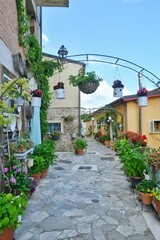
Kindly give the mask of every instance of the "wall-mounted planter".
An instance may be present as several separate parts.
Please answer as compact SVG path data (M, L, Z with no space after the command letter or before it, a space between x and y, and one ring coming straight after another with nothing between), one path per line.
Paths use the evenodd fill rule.
M52 140L57 141L59 140L59 135L52 135Z
M148 97L146 96L139 96L138 99L138 106L140 107L144 107L148 106Z
M114 88L113 91L113 97L122 97L123 95L123 88L121 87L116 87L118 88Z
M36 107L40 107L41 105L41 98L39 97L32 97L31 104L31 106Z

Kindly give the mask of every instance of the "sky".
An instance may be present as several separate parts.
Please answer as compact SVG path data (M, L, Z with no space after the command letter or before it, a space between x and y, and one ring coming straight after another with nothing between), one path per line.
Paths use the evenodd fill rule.
M72 55L87 54L93 54L104 55L124 59L140 66L146 69L143 73L156 83L159 82L157 78L147 72L148 70L160 79L160 13L160 0L69 0L69 7L65 8L57 7L43 7L42 12L42 24L43 52L56 55L61 45L64 45L68 51L68 56ZM85 108L95 108L103 106L117 99L113 95L113 89L112 87L113 81L119 79L124 84L123 95L136 94L139 87L137 73L129 69L109 64L90 61L86 62L86 71L95 71L97 75L103 79L96 92L92 94L81 94L81 106ZM153 83L144 77L141 77L142 86L150 90L156 87ZM139 71L142 69L128 64L126 65ZM90 59L95 60L94 55ZM73 58L75 61L81 59ZM101 60L101 57L95 58Z

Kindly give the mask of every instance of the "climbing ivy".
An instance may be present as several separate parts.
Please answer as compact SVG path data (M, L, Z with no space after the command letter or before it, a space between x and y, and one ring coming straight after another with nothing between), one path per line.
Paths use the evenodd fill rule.
M39 85L39 87L43 93L43 96L41 106L40 117L41 125L41 129L42 137L45 133L49 132L48 131L47 112L51 101L51 97L49 85L49 77L53 76L54 72L56 69L60 69L60 63L57 61L43 61L42 58L43 58L42 51L41 47L35 35L31 34L26 37L25 36L26 31L30 28L27 24L29 17L25 8L23 4L23 0L16 0L18 15L19 38L19 42L20 46L23 46L26 51L26 55L28 62L29 62L32 74L37 81L38 79Z

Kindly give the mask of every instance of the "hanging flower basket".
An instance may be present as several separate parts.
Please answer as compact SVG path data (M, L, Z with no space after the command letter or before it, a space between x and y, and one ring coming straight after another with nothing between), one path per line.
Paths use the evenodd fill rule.
M86 94L90 94L95 92L97 89L99 85L95 82L89 81L88 82L79 84L78 87L80 91Z
M113 97L122 97L123 93L123 90L124 86L121 82L120 80L115 80L113 83L112 87L113 89Z
M65 97L64 83L62 82L58 82L57 85L56 85L52 88L56 91L55 92L56 99L64 99Z
M102 79L96 75L97 74L93 71L91 72L89 72L77 75L78 76L70 76L69 79L69 84L74 86L78 86L79 90L84 93L86 94L90 94L95 92L99 85L100 81L102 81Z
M143 88L137 91L138 101L138 105L139 107L143 107L148 106L148 95L147 97L148 93L148 90L145 88Z

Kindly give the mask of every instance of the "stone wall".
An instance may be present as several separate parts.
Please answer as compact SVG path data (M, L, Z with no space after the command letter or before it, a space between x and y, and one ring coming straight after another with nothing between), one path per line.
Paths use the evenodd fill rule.
M77 138L79 135L79 108L75 108L50 108L48 112L48 119L51 123L52 119L54 121L61 121L62 125L62 129L63 133L60 135L60 139L57 141L56 142L56 151L65 152L70 152L75 151L74 146L74 140L72 137L73 133L75 133ZM69 115L73 116L75 117L73 121L66 121L64 120L64 116L68 116Z

